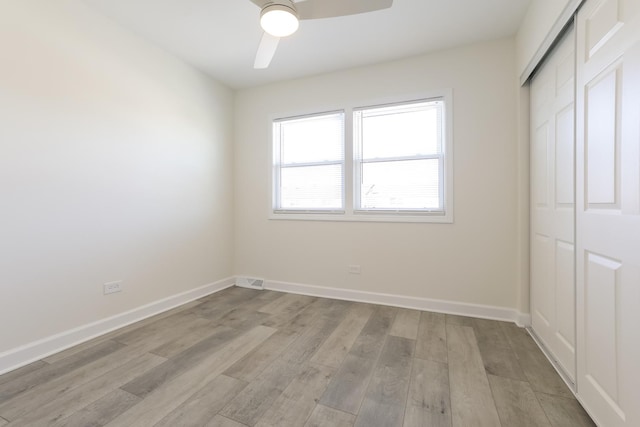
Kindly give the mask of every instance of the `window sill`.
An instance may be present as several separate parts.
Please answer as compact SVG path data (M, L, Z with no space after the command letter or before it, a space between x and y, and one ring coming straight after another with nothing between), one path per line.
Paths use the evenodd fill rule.
M426 213L422 214L412 213L404 213L394 214L374 212L342 213L298 213L294 212L288 213L272 213L268 216L270 220L320 221L359 222L384 222L407 223L453 223L453 216L451 212L447 214L439 213Z

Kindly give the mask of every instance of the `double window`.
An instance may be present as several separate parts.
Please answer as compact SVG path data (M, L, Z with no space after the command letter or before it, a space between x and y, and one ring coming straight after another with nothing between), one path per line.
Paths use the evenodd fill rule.
M349 109L348 121L346 111L340 111L273 120L273 193L272 218L384 221L452 222L452 178L450 96L444 96L405 102Z

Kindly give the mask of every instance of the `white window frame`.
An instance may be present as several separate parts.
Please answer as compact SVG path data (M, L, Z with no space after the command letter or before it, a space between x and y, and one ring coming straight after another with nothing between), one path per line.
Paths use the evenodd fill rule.
M354 214L391 215L444 215L445 211L445 178L444 174L445 168L445 121L446 119L445 108L446 101L441 97L422 99L389 104L360 107L354 109L354 120L353 127L354 139L353 143L354 196ZM442 101L442 110L440 128L442 145L439 153L426 155L400 156L369 159L363 159L363 144L361 130L356 124L355 115L363 111L379 109L390 107L408 106L437 101ZM362 167L364 164L418 160L432 160L434 159L438 160L439 166L439 194L442 196L439 198L440 206L434 209L400 209L378 208L361 208L361 187L359 184L362 179Z
M335 110L317 113L300 115L289 117L285 117L272 120L272 140L271 144L272 148L272 211L274 215L285 215L290 218L294 215L325 214L344 214L345 210L345 175L346 171L345 162L345 142L344 137L345 121L346 115L344 110ZM342 160L328 160L300 163L293 165L282 165L282 141L278 134L280 130L280 123L296 120L317 117L328 116L330 115L342 115L343 125L343 131L341 143L342 151ZM313 209L305 208L298 209L292 208L281 208L280 178L282 169L290 168L316 166L328 166L331 165L339 165L342 171L341 196L341 202L342 208L317 208Z
M403 222L454 223L453 188L454 183L453 128L453 89L442 89L437 91L424 92L406 96L367 100L360 100L342 105L343 108L318 108L322 113L283 114L271 117L268 122L272 160L270 178L272 196L269 205L268 219L276 220L346 221L365 222ZM382 106L432 100L439 99L444 101L443 110L443 133L441 175L443 209L438 211L418 211L356 210L358 189L357 157L358 153L355 144L353 124L353 114L356 110ZM277 147L273 127L274 122L280 119L319 115L343 110L345 114L343 146L344 154L343 185L344 211L280 211L275 209L277 184L274 168Z

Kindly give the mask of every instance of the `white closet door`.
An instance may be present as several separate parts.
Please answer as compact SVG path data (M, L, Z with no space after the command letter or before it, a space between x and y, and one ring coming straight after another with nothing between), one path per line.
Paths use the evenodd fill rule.
M571 381L575 380L575 293L574 228L574 170L575 148L574 122L575 80L575 34L573 29L566 33L536 73L531 83L531 296L532 330Z
M640 0L588 0L578 14L577 27L576 171L577 281L578 397L599 425L608 427L627 426L640 426Z

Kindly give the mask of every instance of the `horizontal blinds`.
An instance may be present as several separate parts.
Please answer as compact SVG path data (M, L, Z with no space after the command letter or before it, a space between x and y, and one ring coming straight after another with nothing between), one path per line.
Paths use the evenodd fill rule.
M274 121L274 134L276 151L274 161L274 173L276 181L276 211L340 211L344 209L344 112L333 112L316 115Z
M359 109L354 112L354 137L356 144L355 150L358 178L356 210L369 211L381 210L388 211L444 211L444 170L443 111L444 102L441 98L400 104Z

